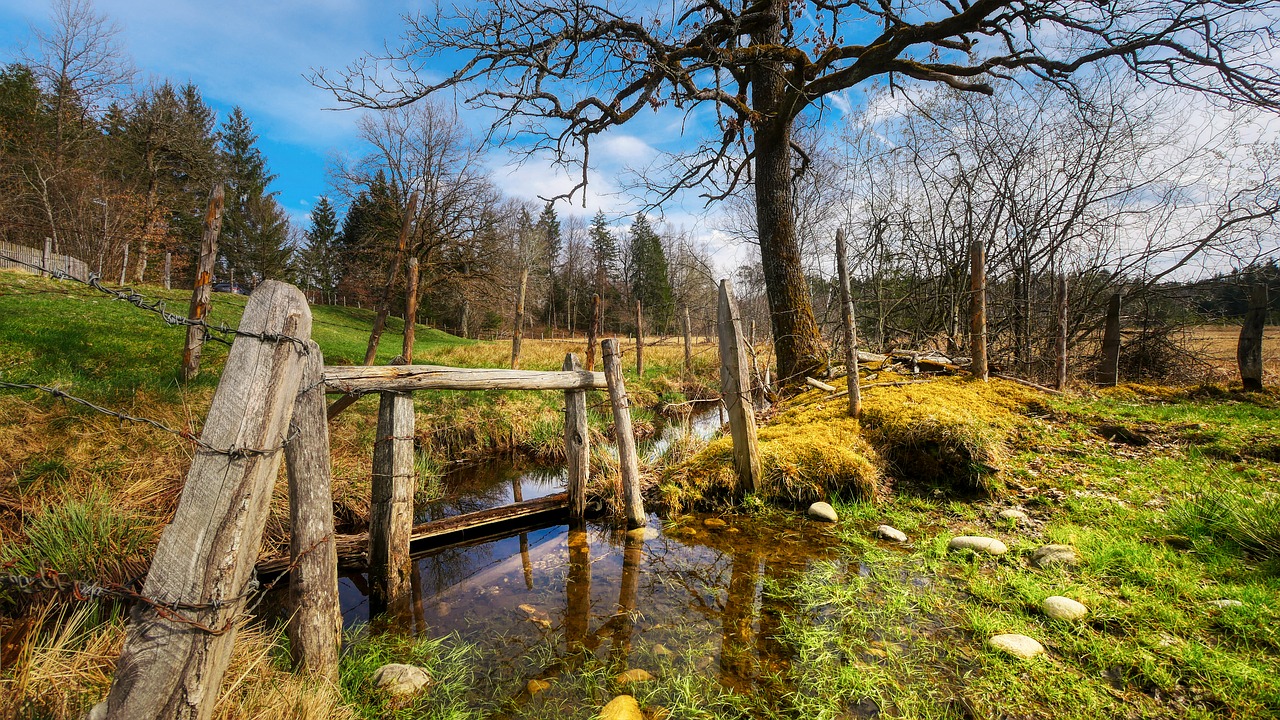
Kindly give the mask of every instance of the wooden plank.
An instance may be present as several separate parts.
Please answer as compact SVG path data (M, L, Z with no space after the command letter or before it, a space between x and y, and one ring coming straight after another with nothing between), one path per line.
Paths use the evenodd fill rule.
M217 256L219 234L221 229L225 189L221 183L217 183L212 190L208 203L203 229L200 254L198 261L188 319L195 320L205 320L211 305L212 275ZM188 326L183 356L182 379L187 382L198 374L204 338L204 327Z
M989 377L987 350L988 343L986 309L986 292L987 286L985 248L982 239L974 239L970 244L970 342L972 358L970 369L974 377L986 382Z
M141 594L159 603L201 605L219 602L217 609L179 611L180 615L219 631L212 633L147 604L133 604L125 640L105 707L105 717L149 720L155 718L211 718L219 687L229 662L236 631L233 622L245 608L247 587L258 553L286 437L304 364L304 348L293 342L276 342L241 336L234 341L201 434L201 441L214 448L251 448L271 450L265 453L234 454L201 448L196 451L173 518L160 539ZM311 315L304 296L294 286L267 280L250 296L239 328L251 333L279 333L302 338L310 337Z
M639 463L630 414L630 400L626 393L621 367L617 340L610 338L602 342L604 368L614 419L615 440L618 451L623 488L625 513L629 527L641 527L647 522L640 485Z
M398 614L410 594L410 568L409 547L413 516L413 501L416 477L413 453L414 415L412 394L385 391L381 396L374 450L369 540L369 568L371 613L389 611Z
M585 391L579 390L565 391L565 420L564 429L570 517L580 519L585 516L586 492L589 476L590 452L589 433ZM563 365L565 371L581 371L581 364L576 355L571 353L566 355Z
M323 359L319 346L309 340L309 351L294 409L290 434L293 439L286 447L290 510L290 561L297 565L290 578L289 596L292 613L288 627L291 654L295 666L335 684L338 680L338 655L341 645L342 620L338 595L337 559L331 487L330 447L323 387L319 386L323 368Z
M842 325L845 350L845 372L846 370L849 404L849 414L856 419L861 416L861 405L860 378L858 364L859 357L856 348L857 340L854 307L851 295L850 279L847 265L844 228L837 228L835 239L838 277L840 285L842 308Z
M1263 391L1263 337L1268 305L1267 285L1258 282L1251 290L1249 306L1242 326L1237 348L1237 359L1244 391Z
M424 365L399 365L395 366L327 366L324 372L325 385L329 392L352 393L364 393L378 391L391 391L402 392L437 389L462 390L581 390L606 388L607 384L604 374L584 371L526 371L495 368L460 368Z
M720 359L721 395L728 414L734 452L734 464L740 487L744 491L753 492L759 487L762 476L753 406L751 402L749 368L743 339L740 314L729 279L722 279L720 285L718 311L718 332Z

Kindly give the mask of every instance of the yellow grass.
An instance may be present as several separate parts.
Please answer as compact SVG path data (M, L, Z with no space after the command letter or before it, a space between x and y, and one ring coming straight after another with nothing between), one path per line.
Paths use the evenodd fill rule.
M1239 385L1240 380L1236 354L1240 331L1240 325L1200 325L1190 329L1190 345L1193 352L1210 366L1206 381L1213 384ZM1280 385L1280 326L1269 326L1264 329L1263 348L1263 383L1268 386Z

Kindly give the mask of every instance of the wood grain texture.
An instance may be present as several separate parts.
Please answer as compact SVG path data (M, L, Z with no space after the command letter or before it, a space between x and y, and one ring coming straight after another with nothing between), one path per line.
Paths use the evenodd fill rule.
M762 475L753 406L751 402L749 368L742 332L740 313L729 280L721 279L718 308L718 332L720 359L721 393L728 415L733 444L735 469L741 490L752 493L759 487Z
M640 484L639 464L630 412L630 401L624 385L617 340L612 338L602 341L603 363L614 420L615 441L618 451L623 488L625 513L629 527L642 527L646 521Z
M204 320L211 306L212 276L218 252L218 240L221 229L225 191L221 182L213 187L208 203L203 228L200 253L198 260L188 318L197 321ZM204 327L188 326L181 370L183 381L189 381L198 374L204 339Z
M590 450L585 390L571 390L565 392L565 418L564 431L566 455L567 485L571 518L580 519L585 516L586 490L589 478ZM582 369L581 363L575 354L566 354L563 366L564 371L576 372Z
M289 596L292 613L288 627L291 654L295 666L336 684L338 680L338 655L341 644L342 619L339 605L336 549L331 484L330 445L322 379L323 359L319 346L311 340L291 425L291 441L286 448L290 509L290 561L297 564L290 577Z
M209 627L220 627L243 611L245 589L256 561L278 468L284 452L239 456L202 449L196 452L173 519L162 534L142 594L159 602L207 603L224 600L227 604L216 610L183 612ZM107 701L106 717L134 720L158 718L210 718L236 634L234 629L216 636L192 626L163 618L150 606L135 604L131 610L131 621ZM305 360L304 349L295 343L266 341L240 336L233 342L200 439L216 448L281 448L287 433ZM303 294L292 286L267 280L250 296L239 328L254 333L281 333L303 338L310 336L311 314Z
M385 391L381 396L374 452L369 534L370 612L398 611L408 597L410 588L410 569L409 546L413 520L413 499L416 480L413 451L414 415L412 394Z
M329 366L324 369L325 385L329 392L362 393L381 391L403 392L438 389L459 390L572 390L603 389L608 386L604 374L584 371L528 371L488 368L473 369L423 365L397 365L393 366Z

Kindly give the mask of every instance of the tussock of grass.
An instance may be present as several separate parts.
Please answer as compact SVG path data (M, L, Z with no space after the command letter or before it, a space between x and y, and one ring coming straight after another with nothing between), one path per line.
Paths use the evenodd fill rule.
M1273 560L1280 558L1280 495L1269 493L1254 498L1240 488L1215 488L1174 506L1169 513L1171 525L1179 532L1190 537L1199 537L1230 544L1258 558Z
M84 577L120 579L124 568L152 544L153 540L146 521L128 511L114 507L105 493L95 490L84 498L46 506L27 520L23 527L27 542L7 544L0 552L0 565L10 566L20 574L33 574L43 569Z

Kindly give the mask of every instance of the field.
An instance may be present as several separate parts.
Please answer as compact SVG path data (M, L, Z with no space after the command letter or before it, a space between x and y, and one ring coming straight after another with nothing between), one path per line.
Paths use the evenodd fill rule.
M1227 383L1238 380L1239 374L1236 358L1236 351L1241 327L1230 325L1199 325L1189 328L1189 345L1208 366L1206 380L1210 382ZM1263 360L1264 385L1273 386L1280 383L1280 326L1269 326L1264 329Z

